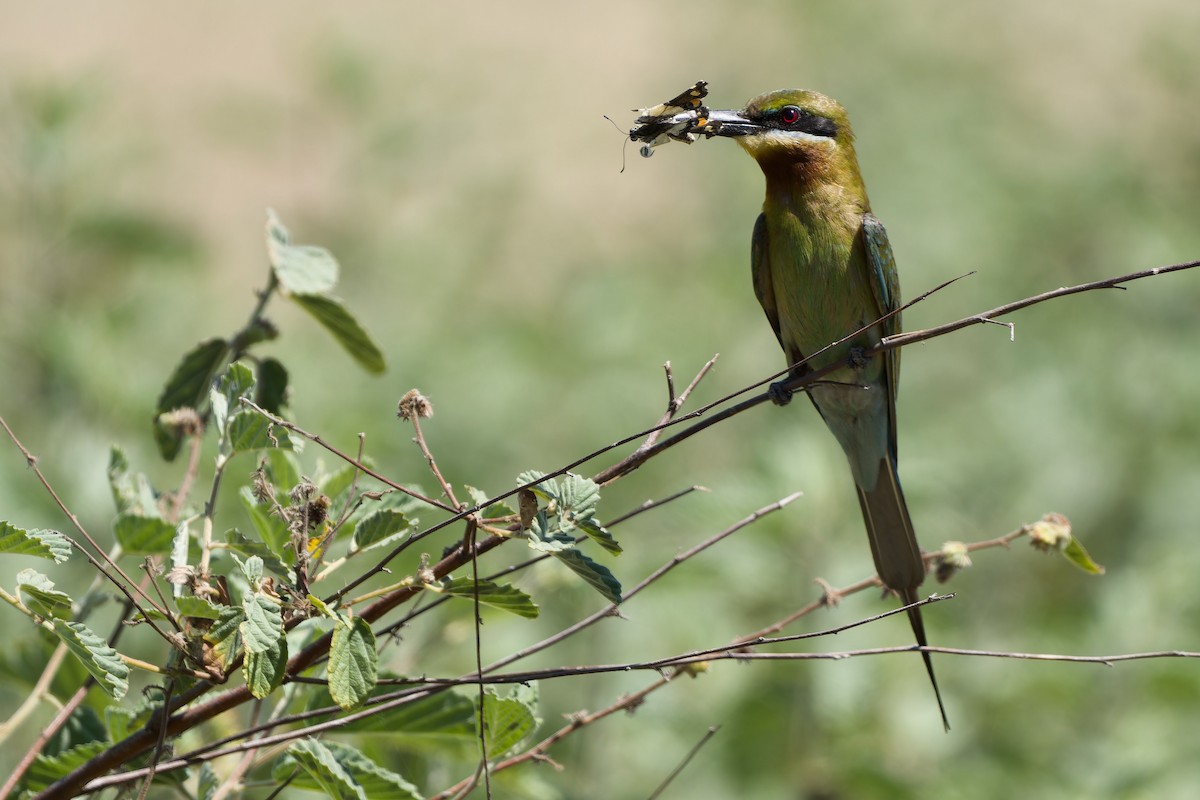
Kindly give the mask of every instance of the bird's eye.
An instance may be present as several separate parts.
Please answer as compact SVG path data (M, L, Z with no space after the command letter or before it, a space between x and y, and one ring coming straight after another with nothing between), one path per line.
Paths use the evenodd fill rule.
M795 106L786 106L780 110L780 119L784 124L791 125L799 121L801 117L801 110Z

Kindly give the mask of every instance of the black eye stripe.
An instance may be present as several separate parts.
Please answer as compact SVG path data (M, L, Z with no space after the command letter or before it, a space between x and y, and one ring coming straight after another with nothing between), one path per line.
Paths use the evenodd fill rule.
M787 106L771 111L764 115L763 121L767 126L783 130L801 131L813 135L833 138L837 136L838 128L837 124L834 120L811 113L805 109L794 106Z

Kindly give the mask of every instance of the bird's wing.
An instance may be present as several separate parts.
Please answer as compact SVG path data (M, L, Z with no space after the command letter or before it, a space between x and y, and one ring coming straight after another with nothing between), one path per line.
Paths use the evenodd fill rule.
M866 212L863 216L862 233L870 271L869 281L881 316L900 308L899 278L893 253L884 225L872 214ZM899 373L899 349L893 349L884 354L886 379L889 398L889 446L894 459L896 454L896 440L895 403ZM885 337L899 333L901 329L900 313L896 313L880 325L880 334Z
M765 214L760 214L755 224L752 241L751 267L754 292L768 319L782 348L787 349L782 340L780 323L768 257L768 232Z

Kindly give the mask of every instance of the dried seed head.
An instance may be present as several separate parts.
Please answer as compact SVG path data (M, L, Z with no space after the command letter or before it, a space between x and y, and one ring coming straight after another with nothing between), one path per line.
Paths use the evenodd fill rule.
M193 436L203 431L203 422L196 410L189 407L182 407L160 414L157 421L165 428L176 431L185 436Z
M433 408L428 399L416 389L412 389L405 394L398 403L397 416L404 421L409 421L415 418L430 418L433 414Z
M940 583L945 583L956 573L972 565L965 543L958 541L949 541L944 544L941 550L934 559L934 570L936 579Z

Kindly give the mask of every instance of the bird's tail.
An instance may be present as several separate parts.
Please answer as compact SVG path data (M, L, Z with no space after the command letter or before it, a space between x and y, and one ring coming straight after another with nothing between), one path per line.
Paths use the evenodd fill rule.
M897 593L906 605L918 602L917 588L923 581L925 574L924 563L900 485L894 462L889 457L879 461L879 471L874 488L869 491L858 486L858 494L876 568L884 585ZM936 697L944 726L948 731L950 726L929 653L922 652L924 663ZM928 646L920 607L913 607L906 611L918 646Z

